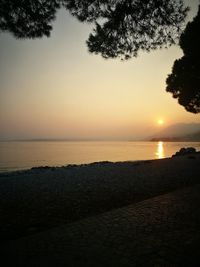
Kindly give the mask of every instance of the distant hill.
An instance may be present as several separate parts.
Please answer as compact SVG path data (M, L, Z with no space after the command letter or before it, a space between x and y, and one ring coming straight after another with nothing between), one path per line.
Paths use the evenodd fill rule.
M168 127L158 132L154 135L149 138L149 140L154 141L160 141L158 140L167 141L200 141L200 124L196 124L192 123L188 124L182 123L178 123L180 124L175 124Z
M196 132L196 133L185 136L185 141L200 141L200 131L198 132Z

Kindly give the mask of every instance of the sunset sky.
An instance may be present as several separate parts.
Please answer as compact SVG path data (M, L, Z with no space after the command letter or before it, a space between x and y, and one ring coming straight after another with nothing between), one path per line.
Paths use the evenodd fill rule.
M65 11L61 10L57 15L51 37L33 40L17 40L8 33L0 33L0 139L56 138L85 139L85 138L132 139L145 136L155 132L162 127L181 122L188 123L200 123L200 116L189 113L173 99L171 94L165 92L165 81L171 70L174 60L183 55L179 47L174 46L167 50L165 49L149 53L140 53L138 57L122 63L119 59L113 60L106 60L98 56L89 54L85 42L91 30L91 26L79 22ZM190 14L190 19L196 14L199 0L186 1L193 6Z

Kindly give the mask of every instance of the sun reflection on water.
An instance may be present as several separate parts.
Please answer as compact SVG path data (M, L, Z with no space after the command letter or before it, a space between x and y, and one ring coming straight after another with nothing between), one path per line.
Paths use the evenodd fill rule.
M161 159L165 157L164 152L164 146L162 141L159 141L157 145L157 148L156 155L158 159Z

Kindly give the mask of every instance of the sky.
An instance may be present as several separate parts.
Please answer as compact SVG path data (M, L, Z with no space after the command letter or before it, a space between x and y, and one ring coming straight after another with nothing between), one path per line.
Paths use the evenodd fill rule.
M91 25L80 23L65 10L61 10L57 15L51 37L31 40L17 40L9 33L0 33L0 139L22 139L47 138L82 139L126 139L142 138L155 132L162 127L178 123L200 123L200 116L188 112L173 99L171 94L165 91L165 81L172 68L174 60L182 56L182 51L178 46L174 46L169 49L158 50L150 53L140 53L138 57L124 62L117 59L105 60L100 56L90 54L85 43L91 30ZM192 7L189 16L190 21L196 13L199 0L186 1ZM157 122L163 119L163 124Z

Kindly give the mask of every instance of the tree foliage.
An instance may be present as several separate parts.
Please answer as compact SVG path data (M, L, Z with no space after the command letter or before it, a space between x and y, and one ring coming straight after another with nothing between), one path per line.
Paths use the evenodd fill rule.
M163 47L167 47L177 42L181 34L180 45L183 50L184 54L182 58L175 61L172 72L167 79L167 91L172 93L173 97L177 98L179 103L185 107L188 112L200 113L200 43L199 35L200 21L200 10L194 21L188 24L183 34L181 35L188 9L183 3L183 0L79 0L0 0L0 31L6 31L11 32L16 38L36 38L44 36L50 36L52 28L52 23L56 16L56 13L59 8L65 8L81 22L92 23L94 27L92 32L89 36L87 43L90 52L97 54L101 54L104 58L117 58L126 59L137 56L138 52L142 50L147 51Z
M200 113L200 37L199 33L200 25L200 7L197 15L192 22L188 23L188 24L180 39L180 47L182 48L184 55L183 57L175 61L172 72L168 77L166 82L167 86L166 91L172 93L173 97L178 99L179 104L183 105L187 111L194 113Z
M50 1L42 0L0 0L0 31L8 31L12 33L15 37L20 38L35 38L44 36L50 36L50 31L53 29L51 24L55 17L57 9L60 7L60 0L54 0Z
M114 58L119 57L123 59L127 59L134 56L137 56L139 50L143 50L147 51L169 45L174 44L179 37L183 29L183 22L186 16L188 8L184 7L182 0L129 0L91 1L74 1L72 0L67 3L66 7L70 10L72 14L82 21L95 22L95 27L92 34L91 33L87 42L89 51L93 53L100 54L105 58Z
M18 38L33 38L45 36L49 36L52 29L52 22L55 17L57 10L61 7L65 7L74 16L83 22L94 23L94 28L88 39L87 44L90 52L100 54L105 58L112 58L119 57L123 59L127 59L133 56L137 56L139 50L144 50L149 51L164 46L174 44L181 34L183 23L187 13L188 8L184 7L182 0L83 0L19 0L0 0L0 30L4 31L8 31L12 33Z

